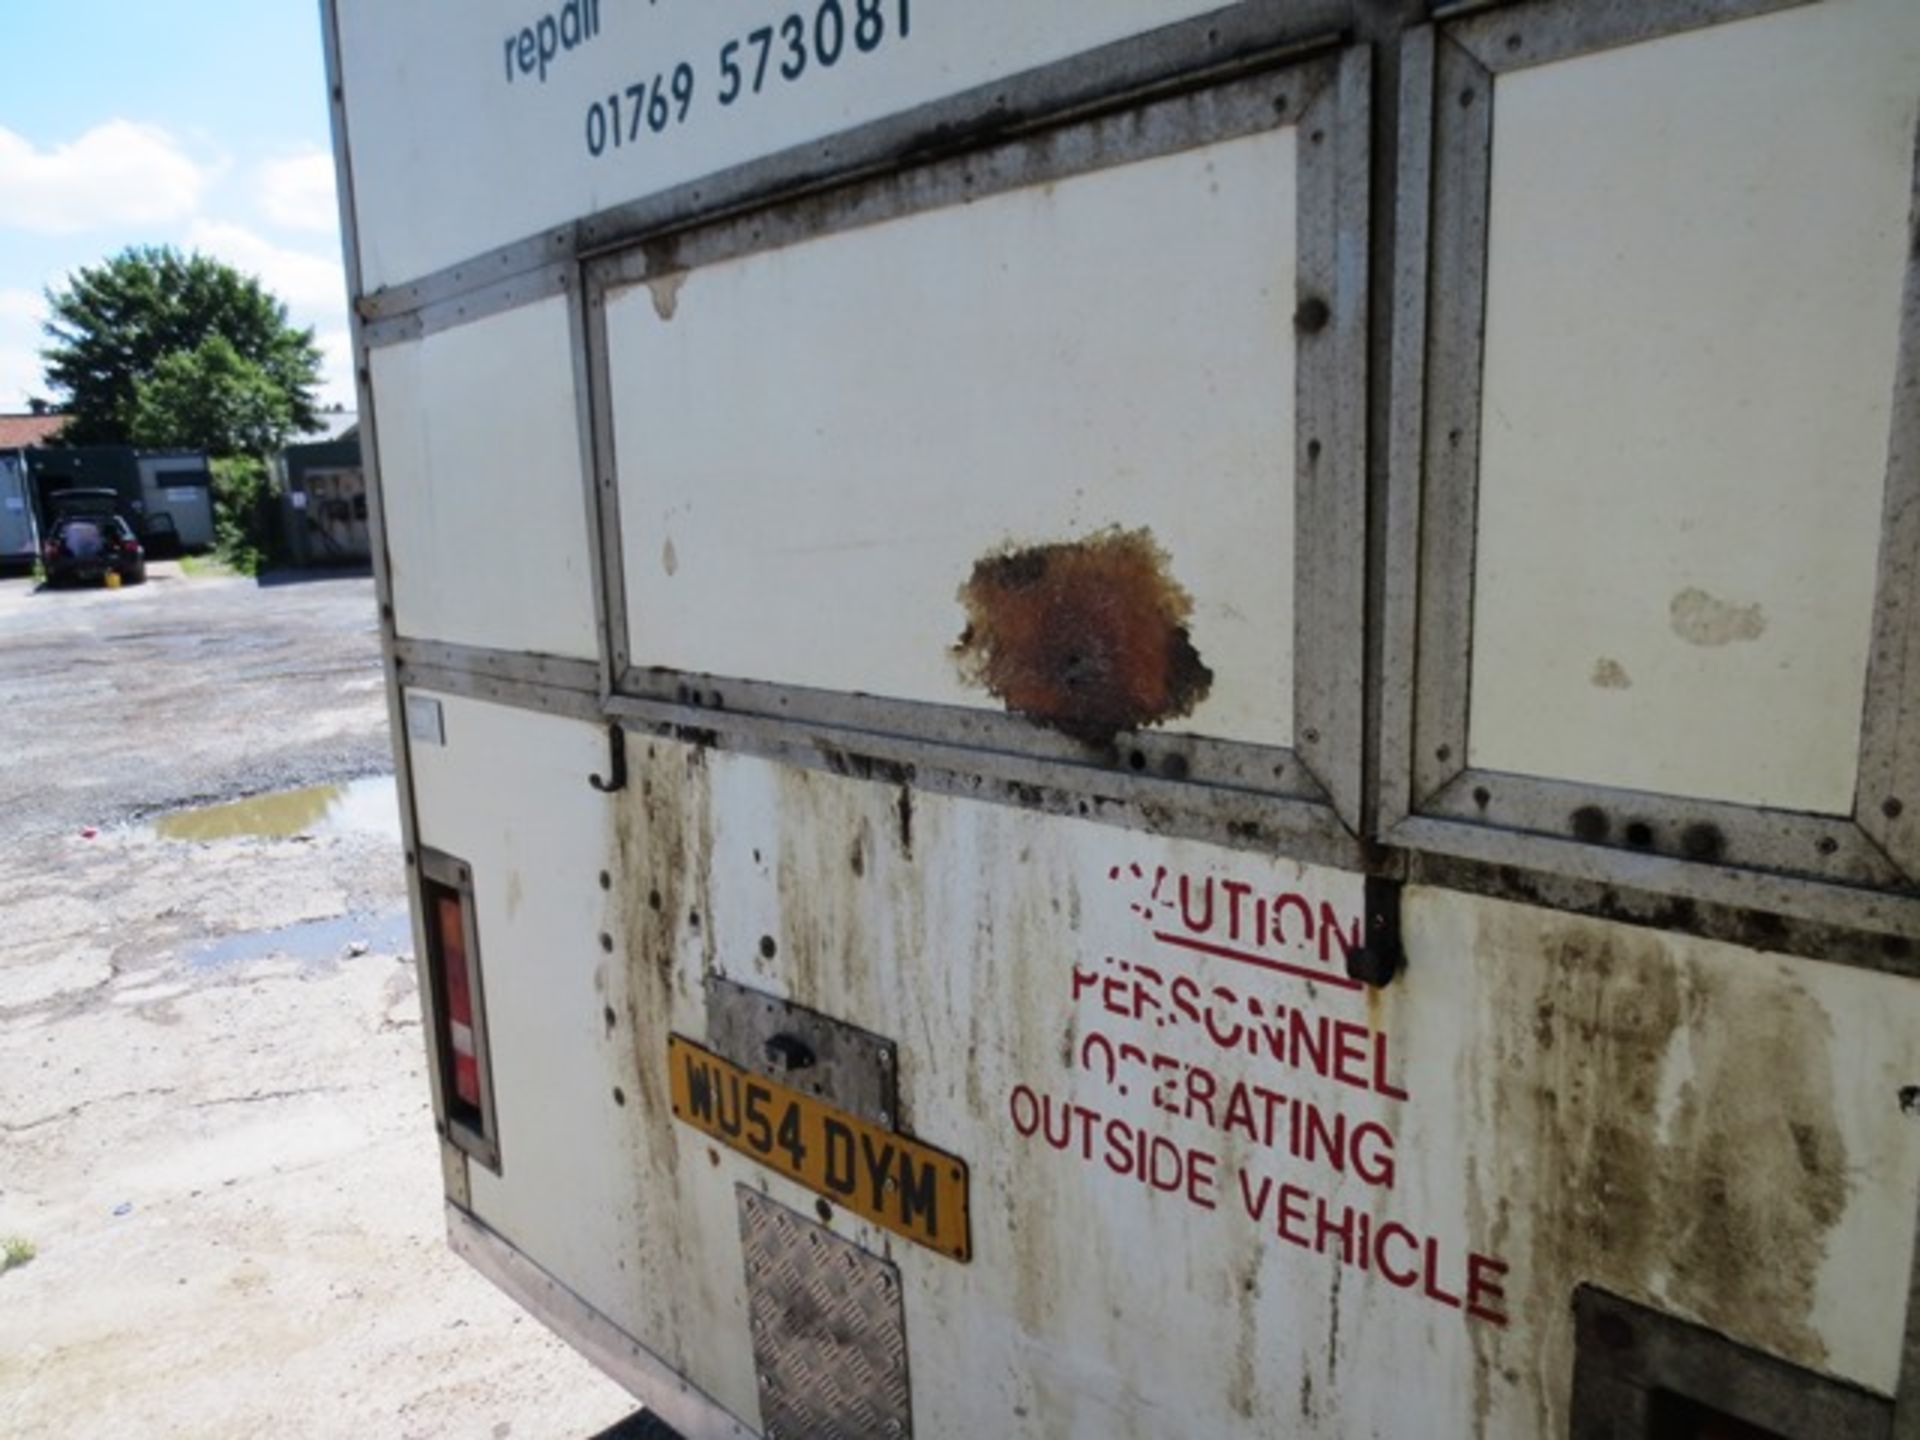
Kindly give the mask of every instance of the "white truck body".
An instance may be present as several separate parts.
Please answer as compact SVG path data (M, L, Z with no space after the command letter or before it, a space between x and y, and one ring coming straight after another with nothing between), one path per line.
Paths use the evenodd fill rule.
M1411 0L812 0L740 5L323 0L380 598L453 1245L687 1436L1920 1436L1920 229L1920 7L1909 0L1532 0L1431 6Z

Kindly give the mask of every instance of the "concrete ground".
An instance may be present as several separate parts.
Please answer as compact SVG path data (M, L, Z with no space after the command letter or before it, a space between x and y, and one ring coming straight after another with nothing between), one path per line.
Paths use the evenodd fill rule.
M390 769L371 581L349 576L267 587L155 565L149 585L119 591L39 592L26 581L0 580L0 1010L0 1239L30 1243L34 1258L0 1272L0 1435L585 1438L633 1410L633 1402L446 1251L393 805L374 781L328 815L329 794L283 805L271 816L282 837L171 838L151 822L160 811Z

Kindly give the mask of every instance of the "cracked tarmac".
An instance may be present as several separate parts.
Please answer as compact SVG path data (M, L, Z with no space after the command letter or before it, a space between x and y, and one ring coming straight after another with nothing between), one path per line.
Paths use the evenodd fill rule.
M633 1402L451 1255L446 1244L412 961L393 944L405 895L395 838L359 830L199 842L164 838L139 819L176 806L368 774L390 766L371 581L351 576L276 587L183 577L159 565L155 582L136 590L36 594L22 581L0 581L0 906L9 942L0 955L0 1236L22 1235L38 1248L32 1262L0 1274L0 1434L237 1437L254 1435L584 1437L629 1412ZM365 916L367 944L318 953L285 937L354 929Z

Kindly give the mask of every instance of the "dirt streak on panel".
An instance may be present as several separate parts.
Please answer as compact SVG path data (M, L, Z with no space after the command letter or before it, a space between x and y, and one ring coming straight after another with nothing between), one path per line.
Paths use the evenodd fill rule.
M1484 1426L1495 1386L1529 1369L1538 1433L1563 1433L1573 1361L1568 1307L1577 1284L1592 1283L1726 1333L1809 1367L1822 1367L1827 1351L1812 1319L1828 1237L1848 1202L1847 1157L1838 1131L1830 1017L1805 991L1758 957L1714 954L1723 947L1487 901L1475 936L1476 989L1491 1002L1487 1033L1468 1040L1466 1090L1492 1106L1480 1119L1494 1141L1491 1156L1473 1175L1470 1196L1476 1230L1514 1265L1508 1291L1517 1322L1506 1331L1477 1327L1476 1407Z
M647 1339L680 1369L689 1362L685 1344L692 1331L682 1301L701 1269L686 1248L688 1232L673 1209L685 1201L680 1179L682 1137L672 1116L666 1069L667 1039L672 1029L675 991L686 987L682 957L683 933L691 914L705 904L712 856L709 791L703 753L696 747L636 739L629 742L630 753L639 752L631 784L616 801L616 839L620 896L624 912L624 1010L632 1051L631 1074L638 1102L625 1107L642 1133L643 1157L656 1171L638 1181L642 1212L638 1220L646 1251L653 1257L648 1275L632 1277L651 1305L665 1307L656 1332ZM647 1197L664 1198L668 1213L647 1213Z
M1113 528L1077 541L1008 548L980 559L958 594L968 622L953 650L966 679L1000 699L1008 709L1094 746L1110 745L1118 733L1189 715L1209 692L1214 675L1202 661L1188 631L1193 600L1170 574L1168 558L1148 531Z
M849 781L826 774L783 766L777 769L775 864L782 934L781 973L792 999L830 1015L868 1025L875 1024L874 1008L868 998L875 958L867 916L885 908L868 876L857 873L845 858L856 849L865 857L872 851L871 824L860 804L861 792L885 795L878 785ZM874 870L871 860L863 860L862 870Z

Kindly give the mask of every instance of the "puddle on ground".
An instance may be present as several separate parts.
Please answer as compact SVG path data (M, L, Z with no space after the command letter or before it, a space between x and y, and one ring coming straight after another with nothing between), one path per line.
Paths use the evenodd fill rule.
M407 955L413 950L409 912L400 910L375 914L353 914L300 923L269 930L247 932L210 941L185 952L182 958L190 968L214 968L265 959L289 959L317 965L351 957L352 947L363 943L368 954Z
M397 843L400 837L397 792L392 774L345 782L270 793L237 801L173 812L152 821L153 831L162 838L200 842L247 837L286 839L301 835L368 834L390 837Z

